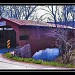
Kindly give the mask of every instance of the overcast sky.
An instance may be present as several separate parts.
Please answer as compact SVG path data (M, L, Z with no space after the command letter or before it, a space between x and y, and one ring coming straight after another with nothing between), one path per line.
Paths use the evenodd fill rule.
M41 10L41 8L43 8L47 10L49 10L47 7L43 6L39 6L35 9L38 10L31 15L34 15L38 17L38 18L44 14L49 12L44 11L46 10ZM52 16L51 16L48 14L47 14L43 16L43 18L48 17L51 17L49 18L53 19ZM62 7L63 6L59 6L59 11L61 15ZM46 22L47 20L47 18L44 20L42 20ZM54 6L54 8L55 8L55 7ZM55 9L54 10L55 12ZM57 16L58 18L58 15Z

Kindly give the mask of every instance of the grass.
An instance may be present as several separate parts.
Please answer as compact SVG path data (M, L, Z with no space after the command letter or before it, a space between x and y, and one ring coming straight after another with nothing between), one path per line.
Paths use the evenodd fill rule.
M32 58L25 58L15 57L17 56L13 57L10 53L7 53L3 55L3 56L12 60L15 60L20 62L24 62L37 64L45 65L58 67L62 67L71 68L75 68L75 65L71 64L66 64L68 65L55 61L49 61L51 62L47 61L39 60L35 60Z

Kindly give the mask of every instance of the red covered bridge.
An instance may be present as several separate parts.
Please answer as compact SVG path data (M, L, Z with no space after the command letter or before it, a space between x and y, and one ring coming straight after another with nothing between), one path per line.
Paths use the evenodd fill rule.
M56 47L56 42L57 40L56 39L58 38L54 37L54 32L56 35L55 31L56 33L56 26L53 24L45 23L41 22L37 22L28 20L21 20L10 18L1 18L0 21L0 48L3 47L7 47L6 42L8 41L6 40L11 40L11 47L22 46L26 44L30 44L31 45L32 53L33 54L37 51L41 49L44 49L48 47ZM64 29L64 33L67 28L70 30L68 34L68 37L65 38L75 38L75 29L68 26L57 25L58 27L59 28ZM47 35L49 32L50 34L49 36Z

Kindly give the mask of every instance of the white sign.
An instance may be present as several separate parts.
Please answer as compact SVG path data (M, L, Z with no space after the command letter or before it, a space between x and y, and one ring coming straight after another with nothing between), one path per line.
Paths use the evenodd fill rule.
M5 26L6 25L6 21L2 21L1 23L0 21L0 26Z

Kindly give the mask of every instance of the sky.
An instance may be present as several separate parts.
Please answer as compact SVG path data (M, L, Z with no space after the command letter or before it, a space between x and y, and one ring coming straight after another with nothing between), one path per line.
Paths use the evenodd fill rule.
M44 10L40 10L43 8L47 10L49 10L47 7L43 6L39 6L34 10L38 10L31 15L33 15L38 16L36 17L41 18L39 17L46 13L48 13L48 12ZM43 18L48 17L51 17L49 18L53 20L52 16L51 16L48 14L47 14L43 16ZM62 7L63 6L59 6L59 11L61 15ZM46 22L47 20L47 18L44 20L42 20ZM55 8L54 6L54 10L55 12ZM51 7L50 6L50 8L51 8ZM57 16L58 18L58 15Z

